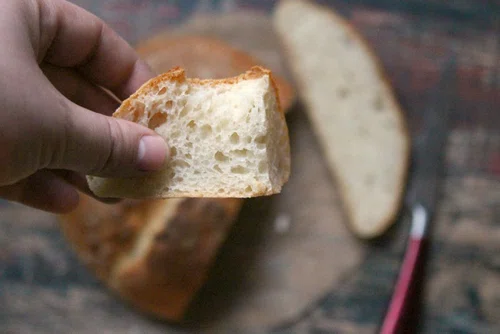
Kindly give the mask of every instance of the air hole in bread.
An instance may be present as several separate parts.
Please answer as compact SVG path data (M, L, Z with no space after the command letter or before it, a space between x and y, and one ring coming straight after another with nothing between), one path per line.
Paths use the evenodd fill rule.
M214 156L217 161L225 162L229 160L229 158L221 152L219 151L217 151Z
M230 142L233 144L238 144L240 139L238 134L235 131L230 137Z
M169 100L165 102L164 105L167 110L171 109L173 106L173 101L171 100Z
M233 153L237 156L242 157L246 157L248 154L250 152L246 149L236 149L238 150L234 150L230 152Z
M191 111L191 107L190 106L186 104L179 113L179 118L181 118L185 117L188 113L189 112Z
M160 112L158 112L155 114L149 119L148 126L151 129L155 129L159 126L165 123L167 119L167 114Z
M255 139L255 143L260 144L265 144L266 140L266 136L264 135L260 135L262 136L257 136Z
M342 99L343 99L349 96L350 92L346 87L342 87L337 90L337 96Z
M261 149L265 148L266 138L266 136L257 136L254 141L257 145L258 148Z
M181 133L179 132L181 131L176 130L174 131L173 131L170 137L170 138L175 139L175 138L179 138Z
M172 157L176 156L177 152L177 149L174 147L170 147L170 156Z
M145 104L141 102L137 102L134 106L134 110L133 112L131 121L133 122L137 122L139 118L140 117L144 114Z
M208 137L212 132L212 127L210 125L206 124L201 127L201 138L203 139Z
M244 174L248 173L248 169L240 165L236 165L238 166L231 167L231 172L235 174Z
M186 142L185 145L187 148L192 148L193 146L194 145L190 142Z
M190 165L187 161L179 159L172 162L172 164L173 166L177 167L186 168L190 166Z
M253 190L251 186L247 186L245 189L245 192L251 193Z
M196 127L196 122L193 120L191 120L187 125L188 128L193 129Z
M167 92L167 88L165 87L161 88L157 93L157 95L162 95L166 93Z
M188 153L189 154L185 154L185 158L188 159L192 159L192 155Z
M220 165L214 165L213 169L214 167L214 171L215 170L220 173L222 173L222 171L220 167L218 166Z

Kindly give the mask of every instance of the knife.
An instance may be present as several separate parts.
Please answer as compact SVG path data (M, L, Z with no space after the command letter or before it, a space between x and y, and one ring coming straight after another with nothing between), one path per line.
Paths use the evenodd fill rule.
M456 79L456 56L452 55L448 60L443 68L438 84L431 92L426 103L427 107L422 110L422 124L419 133L413 142L412 153L412 169L405 199L405 207L411 211L411 229L403 260L389 306L380 331L381 334L389 334L414 331L416 328L404 328L407 314L412 301L410 297L420 292L416 285L421 277L424 264L423 262L430 230L430 225L440 198L440 182L443 172L445 147L447 142L450 116L453 106L453 97Z

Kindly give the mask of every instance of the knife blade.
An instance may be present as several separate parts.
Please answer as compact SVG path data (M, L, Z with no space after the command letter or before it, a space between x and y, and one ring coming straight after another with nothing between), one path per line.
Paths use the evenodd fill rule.
M445 155L445 148L448 136L450 115L453 109L453 97L456 80L456 58L453 54L444 66L438 83L428 97L427 106L422 111L422 122L419 133L413 141L412 150L412 170L405 198L405 205L411 212L411 226L410 235L389 307L381 327L380 333L385 334L399 333L402 329L404 316L411 300L412 288L416 288L415 283L418 273L418 268L423 266L422 259L430 227L430 223L435 213L440 196L440 188L443 171ZM412 329L405 328L405 333Z
M448 136L449 120L453 107L453 96L456 79L456 61L454 56L447 63L442 72L440 80L436 88L432 90L428 105L424 110L422 117L422 121L421 131L414 140L412 152L412 176L410 179L405 200L406 206L413 208L416 205L422 205L431 217L434 214L435 208L438 201L440 180L442 176L444 161L444 152Z

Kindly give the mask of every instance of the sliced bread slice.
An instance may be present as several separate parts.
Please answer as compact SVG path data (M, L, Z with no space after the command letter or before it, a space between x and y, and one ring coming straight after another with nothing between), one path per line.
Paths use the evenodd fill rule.
M273 16L274 25L282 41L300 94L324 152L326 160L339 186L351 229L360 237L367 238L379 236L390 226L398 212L404 191L410 151L409 138L403 114L376 58L364 39L339 15L328 9L304 0L289 0L278 3Z
M183 69L175 68L147 82L120 106L113 116L135 122L153 129L166 140L170 148L172 158L163 170L142 177L130 178L114 178L88 177L90 189L97 195L103 197L151 198L168 197L229 197L236 198L269 195L280 192L290 173L290 152L287 125L279 102L278 91L269 70L257 66L238 77L216 80L187 79Z

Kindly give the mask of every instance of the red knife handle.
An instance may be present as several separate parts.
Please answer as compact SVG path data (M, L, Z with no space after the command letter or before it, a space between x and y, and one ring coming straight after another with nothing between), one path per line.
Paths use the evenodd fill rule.
M381 334L392 334L399 333L402 326L402 322L405 318L405 311L408 307L412 293L412 287L417 275L420 260L423 254L423 246L426 236L428 220L428 213L422 205L416 205L412 211L412 222L410 236L406 249L402 265L400 269L398 277L390 304L380 331Z

